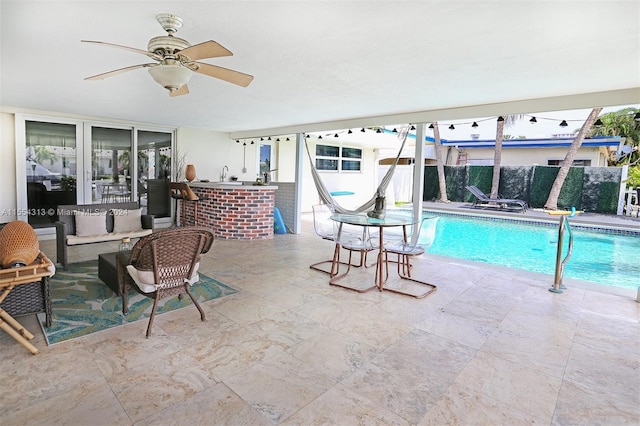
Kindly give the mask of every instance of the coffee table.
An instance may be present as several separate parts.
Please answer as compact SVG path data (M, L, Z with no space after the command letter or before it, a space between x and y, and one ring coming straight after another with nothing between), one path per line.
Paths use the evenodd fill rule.
M119 296L122 298L122 311L125 316L128 312L128 291L130 287L128 275L126 268L130 260L131 252L112 252L99 255L98 270L99 278Z
M119 283L116 264L116 258L119 252L110 252L110 253L99 254L98 265L98 275L101 280L118 295L121 296L122 294Z

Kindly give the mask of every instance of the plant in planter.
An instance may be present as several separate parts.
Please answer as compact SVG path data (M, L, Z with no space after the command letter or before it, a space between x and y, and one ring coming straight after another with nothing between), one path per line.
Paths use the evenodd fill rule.
M61 177L60 188L63 191L75 191L76 187L76 179L74 176L64 175Z

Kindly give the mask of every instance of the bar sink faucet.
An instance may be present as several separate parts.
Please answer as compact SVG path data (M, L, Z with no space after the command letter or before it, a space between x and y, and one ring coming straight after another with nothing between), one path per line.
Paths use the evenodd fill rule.
M228 166L225 165L222 169L220 177L221 177L221 181L224 182L226 178L227 173L229 170Z

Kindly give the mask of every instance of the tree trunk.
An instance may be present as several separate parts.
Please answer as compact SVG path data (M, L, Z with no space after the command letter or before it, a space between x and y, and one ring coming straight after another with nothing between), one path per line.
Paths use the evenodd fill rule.
M490 198L498 198L499 184L500 183L501 161L502 146L505 121L503 120L497 122L496 138L495 143L494 155L493 174L491 191Z
M560 169L550 191L549 196L544 206L545 209L554 210L558 208L557 204L560 193L575 156L577 152L601 111L602 111L602 108L594 108L591 112L573 141L564 159L560 165Z
M434 128L434 145L435 153L437 164L437 171L439 184L440 196L440 202L448 203L449 201L447 197L446 188L446 182L444 170L444 164L442 158L442 149L439 132L438 123L434 122L433 124Z

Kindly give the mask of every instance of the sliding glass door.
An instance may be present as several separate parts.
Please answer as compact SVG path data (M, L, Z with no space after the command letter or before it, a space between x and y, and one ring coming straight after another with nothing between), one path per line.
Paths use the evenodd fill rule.
M140 130L137 133L137 177L136 188L140 205L146 208L147 213L159 217L170 217L169 183L171 179L172 147L172 134L167 132L148 131Z
M78 164L77 158L78 149L77 142L78 126L74 124L33 121L24 121L25 148L23 161L25 166L26 196L26 208L19 209L19 217L27 221L35 228L50 227L58 220L57 209L59 205L76 203L78 186L77 182ZM18 170L22 169L21 164L17 164Z
M159 218L170 216L169 183L172 173L172 150L174 133L170 130L137 129L132 126L102 125L78 121L17 114L16 119L17 202L17 219L28 221L34 228L52 228L57 220L59 206L74 204L97 204L136 201L151 214Z
M132 200L132 171L133 163L132 159L133 133L132 128L116 128L87 125L91 145L90 160L87 161L85 169L91 177L91 183L90 194L85 194L85 199L91 199L90 203L102 203L127 202Z

